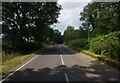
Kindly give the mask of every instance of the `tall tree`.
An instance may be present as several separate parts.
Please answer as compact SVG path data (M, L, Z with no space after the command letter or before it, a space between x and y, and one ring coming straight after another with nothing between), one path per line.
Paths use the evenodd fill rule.
M83 12L79 13L81 14L81 16L80 20L83 21L87 22L88 24L88 28L91 24L93 28L92 35L93 36L95 36L101 34L106 34L110 32L119 31L120 29L120 28L117 27L120 27L118 19L120 13L118 12L120 7L118 6L120 6L119 2L91 2L93 3L89 3L86 7L85 5Z
M66 30L64 32L64 40L65 42L69 42L70 40L74 40L80 38L79 30L75 30L73 26L68 26Z
M12 46L20 45L23 44L31 42L34 42L39 44L43 42L47 39L46 34L49 31L48 27L54 23L57 23L57 19L59 14L60 14L59 12L61 8L61 6L56 3L58 2L23 2L3 2L2 5L2 17L3 23L2 25L3 29L4 39L8 40Z
M53 36L54 40L52 40L56 43L60 44L63 43L63 38L61 34L62 33L57 30L54 30L54 38Z

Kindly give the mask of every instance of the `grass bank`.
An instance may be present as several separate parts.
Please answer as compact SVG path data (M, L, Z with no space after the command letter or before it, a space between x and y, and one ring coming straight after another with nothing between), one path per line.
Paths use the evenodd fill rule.
M0 64L0 70L2 71L0 71L2 75L4 75L8 74L11 70L12 69L19 65L30 58L36 55L34 54L30 54L26 55L18 55L20 56L14 55L16 56L12 55L5 55L5 57L3 58L7 59L9 59L4 61L3 61L1 66ZM14 56L14 57L13 58L13 56ZM3 60L4 60L5 59L3 59Z
M91 52L86 50L82 50L81 53L83 53L87 55L100 61L101 62L102 62L120 71L120 62L115 60L113 60L109 58L105 57L101 55L97 55Z
M26 61L27 60L28 60L33 57L37 55L36 54L40 53L43 49L50 47L51 46L46 46L41 49L33 52L29 54L23 55L19 53L5 54L4 52L2 55L2 64L0 64L0 74L4 76L5 75L7 75L10 71L11 73L11 70L15 68Z
M104 55L102 56L103 55L98 55L87 50L85 50L71 46L67 45L69 47L75 50L80 52L81 53L86 54L86 55L98 60L101 62L106 64L118 70L120 70L120 62L115 60L109 59L111 58L104 57Z

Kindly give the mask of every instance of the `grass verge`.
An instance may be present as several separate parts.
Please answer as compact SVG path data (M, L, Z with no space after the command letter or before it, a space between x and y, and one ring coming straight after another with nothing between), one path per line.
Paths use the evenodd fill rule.
M81 53L88 55L93 58L96 59L100 58L100 55L97 55L88 51L84 50L82 50Z
M112 60L108 58L101 55L98 55L89 51L80 49L81 48L72 47L74 46L70 46L66 45L69 47L77 51L79 51L79 52L91 57L95 59L100 61L101 62L106 64L120 71L120 62L115 60Z
M2 70L0 72L3 72L0 74L4 75L8 74L12 68L16 67L17 66L28 59L35 55L36 54L28 54L30 55L17 56L10 58L7 60L1 63L3 64L0 66L0 70Z
M112 60L106 57L100 56L102 55L97 55L88 51L84 50L82 51L80 52L84 54L85 54L100 61L116 69L120 71L120 62L116 61L117 60Z
M19 65L23 63L24 61L28 60L33 57L37 54L39 53L44 49L49 47L51 46L46 46L44 47L39 50L35 51L30 54L24 55L17 53L7 54L3 54L2 57L2 64L0 64L0 75L4 75L2 76L9 74L10 71L15 68Z

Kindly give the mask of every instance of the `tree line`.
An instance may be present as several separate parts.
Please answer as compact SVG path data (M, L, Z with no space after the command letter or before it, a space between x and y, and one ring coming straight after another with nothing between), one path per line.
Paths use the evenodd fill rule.
M48 44L53 43L55 42L60 43L59 39L62 39L61 33L57 30L55 30L49 26L51 25L58 22L58 20L57 19L60 13L59 12L61 9L61 5L57 4L57 2L3 2L2 5L2 29L3 39L2 37L3 42L2 44L3 46L3 50L6 52L10 52L14 50L17 51L21 51L24 53L28 52L41 47L44 45L42 44Z
M119 60L120 62L120 50L119 52L120 46L120 2L90 2L92 3L87 3L89 4L85 6L82 12L80 12L80 21L82 21L82 23L79 29L74 29L74 26L68 26L64 33L64 37L65 43L66 44L73 47L77 48L84 49L88 50L96 54L104 55L104 56L118 61Z

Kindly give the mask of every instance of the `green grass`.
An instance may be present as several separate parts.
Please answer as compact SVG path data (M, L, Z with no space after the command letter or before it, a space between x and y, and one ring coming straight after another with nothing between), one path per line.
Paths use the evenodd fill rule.
M47 45L43 47L42 48L35 51L30 54L24 55L21 54L17 52L13 52L12 54L7 54L3 53L2 56L2 64L0 64L0 74L4 75L8 74L11 70L21 64L25 61L31 58L37 54L38 53L39 53L44 49L49 47L51 47Z
M71 46L67 45L69 47L75 50L80 52L81 53L86 54L86 55L91 57L95 59L100 61L101 62L106 64L118 70L120 70L120 62L115 60L109 59L111 58L104 57L104 55L98 55L89 51L90 50L85 50Z
M16 52L15 52L11 54L8 54L2 53L2 62L4 62L15 57L20 56L22 55Z
M0 70L3 70L1 71L0 72L2 72L3 75L8 73L8 71L9 73L11 69L17 66L28 59L35 55L36 54L28 54L30 55L18 56L12 57L8 57L8 54L7 57L5 59L7 58L8 60L6 60L3 62L2 63L1 67L0 65ZM10 59L8 59L8 58L9 58Z
M112 60L108 58L104 57L101 56L103 55L97 55L89 51L84 50L80 52L84 54L85 54L100 61L116 69L120 71L120 62L115 60Z
M80 52L90 56L91 57L96 59L100 58L101 55L97 55L91 52L84 50L83 50Z

